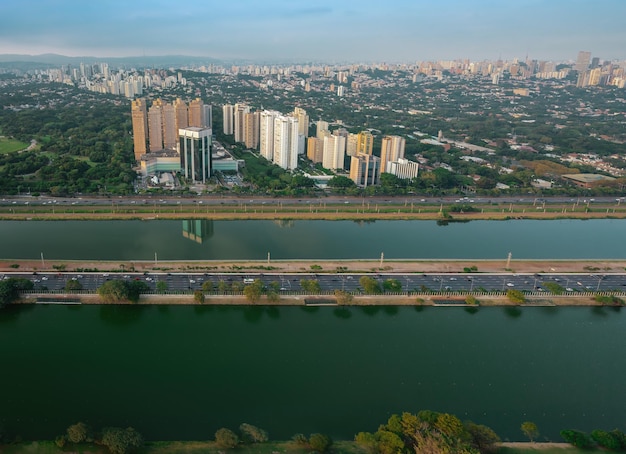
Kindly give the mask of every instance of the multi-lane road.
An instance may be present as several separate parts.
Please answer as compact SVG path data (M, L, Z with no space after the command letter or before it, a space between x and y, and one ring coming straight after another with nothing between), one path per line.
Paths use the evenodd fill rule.
M338 289L359 293L360 288L359 279L366 274L326 274L302 273L293 274L265 273L227 273L223 274L203 273L35 273L15 272L1 274L1 278L18 277L32 280L35 290L63 290L68 280L77 280L84 290L94 290L108 280L113 279L138 280L145 282L150 290L156 291L158 281L166 282L168 291L188 291L201 289L204 282L211 281L216 290L220 281L230 284L237 282L242 286L250 280L259 279L267 286L275 286L285 293L303 291L300 284L301 280L317 280L323 292ZM414 291L457 292L461 291L480 292L505 291L509 289L515 289L523 291L550 292L545 283L559 284L567 293L586 292L626 292L626 273L588 274L543 273L539 274L525 273L412 273L384 274L367 274L378 281L382 287L385 280L392 279L399 281L403 292Z

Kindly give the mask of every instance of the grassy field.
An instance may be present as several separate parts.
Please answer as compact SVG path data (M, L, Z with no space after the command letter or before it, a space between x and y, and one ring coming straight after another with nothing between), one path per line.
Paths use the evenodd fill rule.
M29 144L23 142L8 138L4 137L0 137L0 154L16 151L22 150L28 147Z

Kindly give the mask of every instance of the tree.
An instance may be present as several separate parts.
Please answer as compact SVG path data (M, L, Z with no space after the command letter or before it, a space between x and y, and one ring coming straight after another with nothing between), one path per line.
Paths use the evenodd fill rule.
M76 280L71 279L66 282L64 289L69 292L78 291L82 290L83 288L82 284L77 280Z
M255 279L253 283L249 284L244 287L243 292L247 299L252 303L256 303L260 299L263 292L263 282L259 279Z
M377 280L368 276L362 276L359 280L359 282L364 291L369 294L378 294L383 293Z
M268 435L266 431L255 426L246 423L242 423L239 428L244 442L249 443L260 443L268 441Z
M101 441L103 445L107 446L113 454L125 454L129 453L143 445L143 437L134 428L130 427L125 429L111 427L103 429Z
M591 433L591 438L599 445L607 449L614 451L618 451L626 449L626 440L623 433L617 429L610 432L599 430L593 430Z
M356 444L370 452L376 452L378 449L378 442L376 438L373 433L367 432L360 432L356 434L355 439ZM401 445L404 447L404 444Z
M346 291L337 289L335 290L334 291L334 295L337 301L337 304L342 305L347 305L351 303L353 299L353 295Z
M28 290L33 289L34 285L32 281L22 278L10 278L8 279L0 280L0 307L2 307L6 304L12 303L19 298L20 292L24 290Z
M402 454L405 450L405 444L400 435L391 431L387 430L380 430L380 429L376 432L375 437L377 441L377 450L382 454Z
M91 430L88 425L82 422L77 423L72 425L67 428L67 440L73 443L80 443L90 441L92 437L91 434Z
M106 282L96 290L104 301L110 303L117 303L126 301L135 303L139 300L141 293L145 292L148 288L147 284L142 281L128 281L116 279Z
M469 305L476 305L478 304L478 300L472 295L467 295L465 299L465 303Z
M521 423L521 430L524 434L525 436L529 438L530 442L533 442L535 438L539 435L539 431L537 426L535 423L528 421Z
M194 293L194 300L196 303L203 304L205 301L205 296L202 290L195 290Z
M400 281L396 279L386 279L383 283L383 287L385 291L394 292L401 292L402 288L402 285Z
M208 293L212 292L214 289L213 281L207 280L202 284L202 291Z
M216 431L215 436L215 440L218 445L223 448L235 448L239 443L239 439L236 433L229 429L225 428L221 428Z
M168 289L168 285L166 281L163 281L161 280L156 283L156 291L161 294L165 293Z
M589 448L593 446L593 442L591 438L585 433L580 431L574 430L562 430L560 433L561 437L567 442L579 448L584 449Z
M463 424L471 437L471 444L481 452L492 451L497 443L501 442L499 436L490 428L488 426L476 424L471 421L469 421Z
M319 294L321 291L321 286L319 282L319 280L313 279L308 280L306 279L301 279L300 281L300 285L303 290L309 293L314 294Z
M327 451L330 447L332 445L332 441L330 437L326 435L318 433L315 433L310 436L309 440L309 444L311 448L315 451L322 453Z
M523 292L519 290L509 289L507 292L507 298L512 302L517 304L521 304L525 302L526 298Z
M327 186L333 188L348 188L355 187L356 185L353 180L347 177L339 175L337 175L328 180Z

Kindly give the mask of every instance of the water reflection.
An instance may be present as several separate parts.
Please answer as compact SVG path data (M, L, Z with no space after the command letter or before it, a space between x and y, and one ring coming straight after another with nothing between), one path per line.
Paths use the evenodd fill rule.
M184 238L187 238L201 245L206 240L212 237L214 233L214 225L212 220L205 220L194 219L190 220L182 220L182 234Z
M365 315L372 316L376 315L380 310L380 306L360 306L360 308Z
M352 314L351 310L349 308L345 307L338 307L333 310L333 312L334 316L340 319L347 319L351 318Z
M390 316L396 316L399 311L399 307L397 306L382 306L382 308L383 312Z
M465 312L470 314L473 315L479 312L479 307L475 306L469 306L471 307L466 307L464 308Z
M522 310L517 306L506 306L504 309L505 314L509 317L512 318L517 318L521 317L522 313Z
M111 304L107 305L101 305L99 308L99 316L102 321L113 326L125 328L139 321L142 315L151 306L141 305L120 305Z

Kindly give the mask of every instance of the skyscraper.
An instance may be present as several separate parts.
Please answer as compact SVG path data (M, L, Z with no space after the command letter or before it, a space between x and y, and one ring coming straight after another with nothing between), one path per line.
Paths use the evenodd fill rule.
M176 128L176 108L174 104L165 103L162 107L162 117L163 139L163 149L175 149L178 141L178 131Z
M196 99L190 102L188 110L189 126L191 127L204 128L205 123L204 116L204 103L200 98L196 98Z
M403 137L397 136L386 136L382 138L381 149L381 162L380 164L381 172L389 172L389 163L398 161L399 159L404 158L405 146L406 141Z
M256 112L249 112L244 115L244 140L246 148L253 149L257 149L259 145L260 123L259 125L260 118L260 114L257 110Z
M372 185L376 185L379 183L380 173L380 159L376 156L365 154L358 154L355 156L351 157L350 173L350 177L359 187L366 187Z
M344 163L346 138L341 135L330 135L330 134L323 138L323 152L322 165L324 168L334 170L339 169L343 169Z
M174 103L176 119L176 133L180 129L187 128L189 126L188 113L188 107L186 103L179 98L178 97Z
M194 182L202 183L206 183L211 176L212 166L211 142L212 130L208 128L189 127L184 129L179 129L179 149L182 173L188 179Z
M374 139L372 134L368 131L362 131L358 133L357 142L357 146L356 153L362 153L372 155L373 153L373 145Z
M587 51L579 51L577 58L576 64L574 69L578 71L580 73L579 74L587 70L588 69L591 57L591 52Z
M162 117L163 119L162 108L163 102L159 98L153 102L153 103L148 112L149 147L150 152L164 149L163 148L163 130Z
M139 161L142 155L146 153L147 150L146 145L146 140L148 127L147 118L147 111L145 102L141 99L138 99L131 102L131 112L133 132L134 154L135 160Z
M271 162L273 161L274 153L274 119L281 114L276 111L267 111L267 110L260 113L260 137L259 141L260 153L265 159Z
M223 133L226 135L233 135L233 106L229 104L225 104L223 107Z
M297 168L298 158L298 120L294 117L281 115L274 118L274 137L273 162L284 169L291 170Z
M250 112L250 107L244 104L238 104L235 104L234 111L234 138L235 142L245 142L245 124L244 120L246 114Z
M321 163L323 160L323 140L316 137L309 137L307 140L307 158L314 163Z

